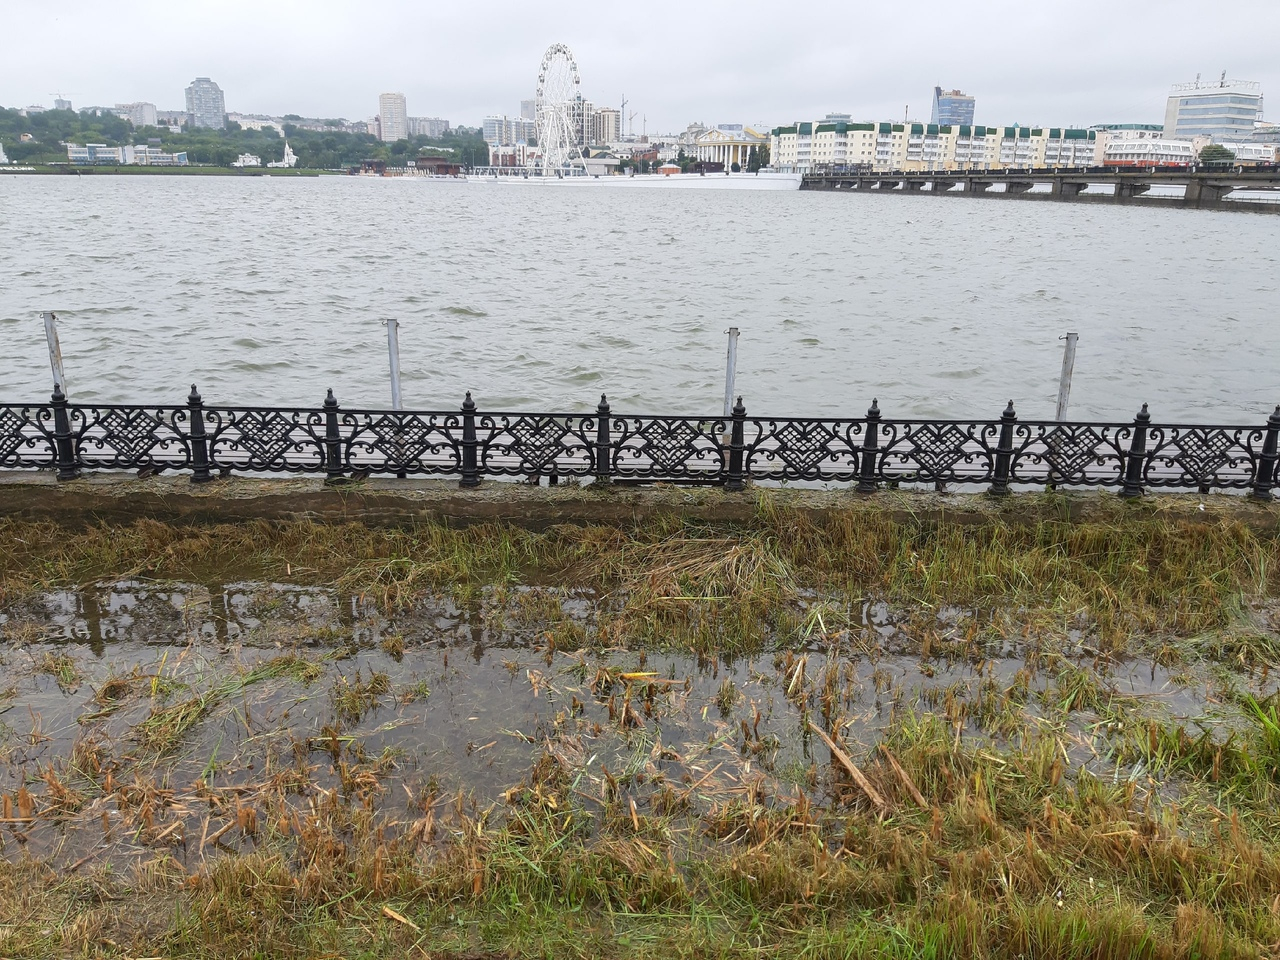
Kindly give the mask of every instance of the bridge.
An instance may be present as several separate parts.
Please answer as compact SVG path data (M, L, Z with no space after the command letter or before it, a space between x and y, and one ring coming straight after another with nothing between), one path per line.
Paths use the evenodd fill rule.
M1086 203L1132 203L1137 205L1219 210L1242 210L1280 214L1280 168L1211 171L1106 169L1096 168L1068 170L1048 168L1025 170L919 172L826 171L804 175L801 190L840 190L945 195ZM1156 195L1148 195L1153 187L1165 188ZM1228 197L1239 191L1247 191L1249 196ZM1167 188L1181 188L1181 196Z

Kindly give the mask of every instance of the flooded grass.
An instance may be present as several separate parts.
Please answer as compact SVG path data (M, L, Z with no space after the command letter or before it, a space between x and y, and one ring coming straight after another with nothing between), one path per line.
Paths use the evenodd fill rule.
M1276 537L1227 522L953 526L895 523L862 508L816 521L774 513L764 500L758 520L744 528L691 527L667 520L632 529L563 527L537 533L496 526L391 530L294 524L172 528L152 524L74 531L0 520L0 955L222 957L934 957L1167 958L1268 956L1280 949L1280 719L1277 677Z

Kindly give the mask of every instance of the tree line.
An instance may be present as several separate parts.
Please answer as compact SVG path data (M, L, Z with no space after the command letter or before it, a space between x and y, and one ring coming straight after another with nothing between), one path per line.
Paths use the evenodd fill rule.
M283 122L283 135L275 129L248 130L231 121L225 130L199 128L173 133L166 127L134 127L130 120L91 111L50 110L23 116L19 111L0 108L0 142L12 162L24 164L66 163L65 143L101 143L111 146L152 142L168 153L186 152L189 163L228 166L245 152L259 156L264 163L282 160L286 138L298 160L298 167L314 169L340 169L360 164L364 159L379 159L391 166L406 166L421 153L447 156L467 167L488 164L488 148L478 128L457 127L436 138L420 136L385 144L369 134L352 133L338 129L336 119L329 130L307 130L288 120ZM31 139L22 143L22 134L29 134Z

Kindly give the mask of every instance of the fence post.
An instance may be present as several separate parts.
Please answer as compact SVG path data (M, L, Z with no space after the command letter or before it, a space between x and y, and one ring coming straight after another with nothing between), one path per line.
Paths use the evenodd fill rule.
M1055 420L1060 422L1065 421L1070 392L1078 337L1078 333L1070 332L1060 339L1065 340L1063 359L1055 415Z
M989 491L992 496L1008 495L1013 449L1013 432L1017 416L1011 399L1000 417L1000 430L996 453L993 483Z
M595 481L604 485L610 482L610 448L611 444L610 429L610 409L606 395L602 394L596 413L597 423L597 432L595 448Z
M209 467L208 444L203 417L203 408L202 399L193 383L188 397L189 435L191 443L191 453L193 472L190 482L197 483L207 482L213 479Z
M57 315L51 311L47 311L42 314L52 372L56 383L60 385L65 396L67 387L57 327Z
M744 438L744 426L746 412L741 395L739 396L732 410L732 422L728 471L725 489L730 492L738 492L745 489L745 482L743 467L745 443Z
M877 397L867 412L864 439L861 454L860 477L856 492L868 494L877 492L878 486L875 480L878 443L878 431L881 417Z
M1265 439L1251 495L1258 500L1273 500L1271 489L1275 482L1276 467L1278 456L1278 440L1280 440L1280 404L1268 419Z
M333 392L330 387L323 405L325 417L325 452L326 478L325 483L330 485L343 483L345 480L338 420L339 405Z
M76 456L76 449L70 426L70 420L67 400L60 384L55 383L51 399L54 412L57 479L61 481L76 479L81 475Z
M1124 481L1120 496L1127 498L1137 498L1143 495L1142 475L1145 459L1147 432L1151 419L1148 409L1148 405L1144 403L1141 410L1135 418L1133 436L1127 457Z
M462 405L463 421L462 454L462 474L460 486L464 488L473 488L479 486L481 481L478 465L477 447L478 443L475 425L475 414L476 406L469 390Z

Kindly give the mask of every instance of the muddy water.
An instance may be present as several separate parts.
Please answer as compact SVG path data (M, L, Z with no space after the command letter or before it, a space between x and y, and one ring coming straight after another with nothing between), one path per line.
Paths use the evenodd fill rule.
M559 764L584 799L621 789L643 804L676 790L694 812L705 812L752 791L786 803L805 795L827 805L850 799L845 778L809 724L840 733L862 757L906 711L936 716L957 734L997 744L1065 723L1070 766L1113 779L1142 773L1113 764L1108 742L1122 718L1074 708L1068 672L1036 669L1010 644L967 647L964 656L920 656L919 621L868 605L850 628L812 630L807 641L740 658L567 645L564 636L585 638L609 600L578 589L510 588L432 597L392 615L370 599L322 589L272 583L186 584L122 581L44 595L0 613L0 794L16 797L24 784L34 803L0 828L0 856L39 853L69 864L100 856L118 860L152 855L157 844L185 859L254 848L255 835L238 828L218 833L244 804L272 797L296 809L341 793L395 820L415 815L440 798L457 798L481 808L526 782L539 762ZM1179 720L1206 715L1220 695L1210 674L1139 661L1099 663L1081 640L1075 662L1131 713ZM149 726L198 697L205 698L195 722L162 747L148 737ZM931 636L962 636L980 614L948 609L934 619ZM275 675L243 680L264 664L286 665ZM1274 689L1273 681L1252 679L1259 693Z

